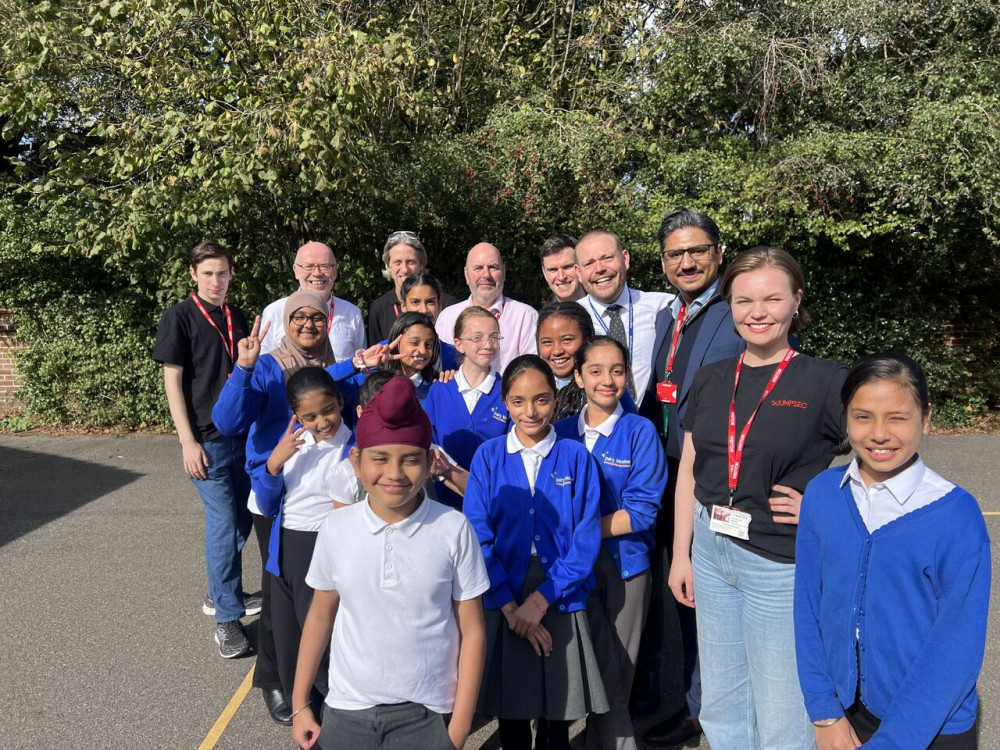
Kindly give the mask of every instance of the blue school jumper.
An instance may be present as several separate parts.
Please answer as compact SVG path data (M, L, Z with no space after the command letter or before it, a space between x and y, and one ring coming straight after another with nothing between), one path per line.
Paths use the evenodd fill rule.
M983 661L991 581L990 542L978 502L959 486L939 499L869 533L848 484L841 485L847 465L826 470L809 483L803 499L796 546L795 635L799 679L810 720L837 718L854 703L860 657L862 702L882 723L866 748L926 748L937 734L957 734L969 730L975 722L978 700L975 686Z
M496 372L493 386L488 393L480 395L471 415L455 380L445 383L436 383L431 387L423 405L432 425L434 443L441 446L462 468L469 468L477 449L487 440L507 434L509 426L509 416L501 395L501 376ZM445 486L443 482L437 482L438 500L461 511L463 501L462 497Z
M484 597L484 607L497 610L512 600L517 602L526 577L533 543L547 579L537 590L561 613L582 610L595 582L593 571L601 541L600 510L600 477L595 461L584 447L573 441L557 440L551 451L541 462L533 496L530 490L521 455L507 452L506 435L484 442L473 459L464 500L464 511L479 539L492 586Z
M628 579L650 568L649 554L655 543L655 524L667 478L667 467L663 449L655 428L649 420L636 414L622 413L609 437L599 435L591 453L597 461L602 476L601 499L601 515L605 516L622 509L628 513L633 531L629 534L602 539L604 546L611 555L622 579ZM579 431L579 415L563 419L554 424L558 437L574 440L585 446L584 436Z
M284 474L272 475L266 471L266 465L263 473L258 476L255 489L257 501L262 514L273 519L269 540L266 570L277 577L281 575L279 563L279 557L285 496ZM355 444L355 436L353 430L342 451L341 460L348 458L351 449Z
M337 382L338 387L344 399L343 420L352 430L356 427L357 415L356 408L359 404L361 387L368 377L368 373L364 371L356 371L352 361L345 361L334 364L326 369ZM423 403L429 392L432 384L422 380L420 385L416 387L418 401ZM401 374L400 377L407 377Z

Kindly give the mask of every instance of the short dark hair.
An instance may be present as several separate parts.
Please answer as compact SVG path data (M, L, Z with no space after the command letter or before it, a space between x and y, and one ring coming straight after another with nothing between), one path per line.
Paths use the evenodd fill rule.
M517 357L509 363L502 374L501 385L501 398L505 400L512 385L521 375L530 370L535 370L544 376L553 394L557 394L557 389L554 376L550 367L542 358L535 354L526 354Z
M545 240L541 246L539 256L541 260L549 256L557 254L567 248L575 249L578 241L575 237L564 234L557 234Z
M362 384L359 390L359 406L363 409L382 389L391 379L398 376L397 374L388 370L377 370L369 375Z
M402 282L400 291L403 301L410 290L417 286L430 286L436 293L440 304L443 292L440 282L431 274L425 271L420 271L407 276Z
M720 231L715 221L706 214L686 208L679 208L667 215L662 222L657 233L657 239L661 253L669 236L677 230L685 228L696 228L705 232L714 244L720 244Z
M580 328L584 340L594 336L595 331L592 319L590 315L583 306L576 302L561 301L547 304L539 311L536 326L536 344L543 322L552 317L561 317L574 320Z
M288 380L285 387L286 398L290 409L294 413L297 409L300 402L308 393L321 392L330 397L339 400L343 408L343 398L334 378L324 368L313 366L307 366L294 373Z
M191 251L190 256L190 266L195 269L201 263L207 260L221 258L225 258L231 270L235 267L232 252L225 246L218 242L209 240L198 243Z

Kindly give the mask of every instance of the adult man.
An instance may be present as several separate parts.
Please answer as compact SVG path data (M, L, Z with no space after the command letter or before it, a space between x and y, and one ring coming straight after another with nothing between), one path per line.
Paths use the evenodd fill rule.
M298 249L293 265L293 273L300 285L300 289L319 293L329 303L329 323L328 334L337 362L351 359L357 350L366 348L364 324L361 310L355 305L332 294L333 287L338 275L338 261L331 248L319 242L309 242ZM268 353L278 346L285 334L285 323L282 319L286 296L268 305L262 314L262 324L271 323L261 346L261 354Z
M576 252L581 282L587 294L579 302L591 315L597 333L609 335L622 343L629 350L631 370L628 388L638 406L642 403L650 378L657 315L671 303L673 295L660 292L644 292L628 288L627 275L630 263L629 252L623 248L618 237L611 232L596 230L586 233L577 245Z
M239 341L247 336L247 324L242 311L225 301L234 266L230 250L216 242L201 242L190 253L190 272L198 291L189 298L163 311L151 357L164 366L164 382L170 412L181 444L184 470L193 482L205 508L205 551L209 594L203 608L210 604L216 620L215 640L224 659L247 654L252 649L239 618L260 611L260 602L243 598L241 553L252 523L246 505L251 483L244 469L246 436L223 437L212 421L211 414L214 403L233 368Z
M545 241L541 246L540 253L543 275L552 293L549 302L576 301L584 297L585 291L580 284L575 249L577 242L576 238L563 234L557 234Z
M674 492L683 438L680 424L686 410L688 394L696 371L703 365L738 355L745 345L735 332L730 307L720 295L720 267L723 255L718 226L708 215L682 208L670 213L662 223L657 236L661 252L662 271L680 295L657 318L653 368L643 411L660 429L668 462L668 481L657 526L658 538L656 557L662 564L664 548L670 549L673 533ZM685 606L677 605L684 651L684 682L688 703L681 711L647 731L643 739L650 745L667 746L679 744L699 734L700 682L697 672L697 640L694 611ZM653 599L643 638L643 652L639 660L645 673L637 678L633 696L638 702L659 694L655 678L663 637L663 565L654 565ZM652 695L642 697L643 688Z
M368 341L379 342L385 340L393 324L402 311L401 298L401 287L404 280L410 275L425 270L427 263L427 253L416 233L408 231L396 231L389 235L384 247L382 258L384 265L383 276L394 283L394 288L372 302L368 317ZM443 294L441 300L442 307L455 304L458 300L453 295Z
M440 314L436 323L436 331L443 342L454 343L454 325L461 312L473 304L494 312L498 320L502 340L495 364L501 373L511 360L525 353L537 353L536 334L537 313L531 306L504 296L505 267L499 252L493 245L483 242L472 247L468 254L464 272L471 298L445 308Z

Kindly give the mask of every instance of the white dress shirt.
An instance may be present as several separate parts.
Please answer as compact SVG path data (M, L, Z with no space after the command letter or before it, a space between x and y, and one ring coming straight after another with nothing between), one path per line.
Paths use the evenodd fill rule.
M646 391L652 372L653 347L655 339L655 322L658 313L672 302L676 295L660 292L643 292L626 286L619 298L613 304L622 305L621 317L626 333L631 360L630 364L635 390L636 407L640 405ZM609 335L610 317L607 310L610 305L588 295L577 301L590 313L597 335ZM630 332L630 309L631 313L631 335Z
M469 413L471 414L481 396L489 393L493 386L496 379L496 373L492 372L477 386L474 387L470 385L463 370L460 366L454 377L459 392L462 396Z
M614 412L598 425L594 427L588 425L585 418L590 405L585 405L578 417L578 426L579 434L583 436L586 447L588 452L592 452L597 440L599 436L610 437L617 422L623 414L623 408L619 402Z
M331 296L330 303L330 310L333 315L333 320L328 333L335 357L338 362L350 360L358 349L366 349L366 334L361 310L352 303L337 297ZM269 353L279 345L286 334L283 321L284 309L287 296L268 305L261 316L261 330L266 322L271 322L271 327L261 343L261 354Z
M936 501L954 489L955 485L928 468L919 456L914 463L898 474L884 482L874 482L866 487L860 474L858 459L852 461L840 484L850 482L851 492L866 527L870 533L904 515Z
M536 482L542 460L550 453L556 441L556 432L550 425L547 436L530 448L523 445L517 436L514 428L507 433L506 449L509 454L520 453L529 484L530 491L533 497ZM538 554L533 540L530 551L532 555Z
M536 330L537 322L537 311L528 305L501 295L490 309L498 318L500 334L503 338L498 355L494 361L501 374L509 362L521 355L529 353L537 354ZM447 343L453 343L455 339L454 330L456 321L461 313L473 304L471 298L445 308L439 315L435 327L440 339Z

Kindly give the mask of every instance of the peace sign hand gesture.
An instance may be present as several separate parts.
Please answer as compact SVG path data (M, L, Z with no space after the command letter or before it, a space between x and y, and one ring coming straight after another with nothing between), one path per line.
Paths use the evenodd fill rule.
M270 322L266 323L261 331L261 319L259 315L255 319L254 325L249 334L238 342L238 352L237 365L247 369L252 369L260 355L261 345L262 341L267 334L270 328Z
M298 450L305 442L301 437L308 429L304 426L295 429L297 418L293 415L286 430L278 444L274 448L267 462L267 472L275 477L281 473L284 465Z

